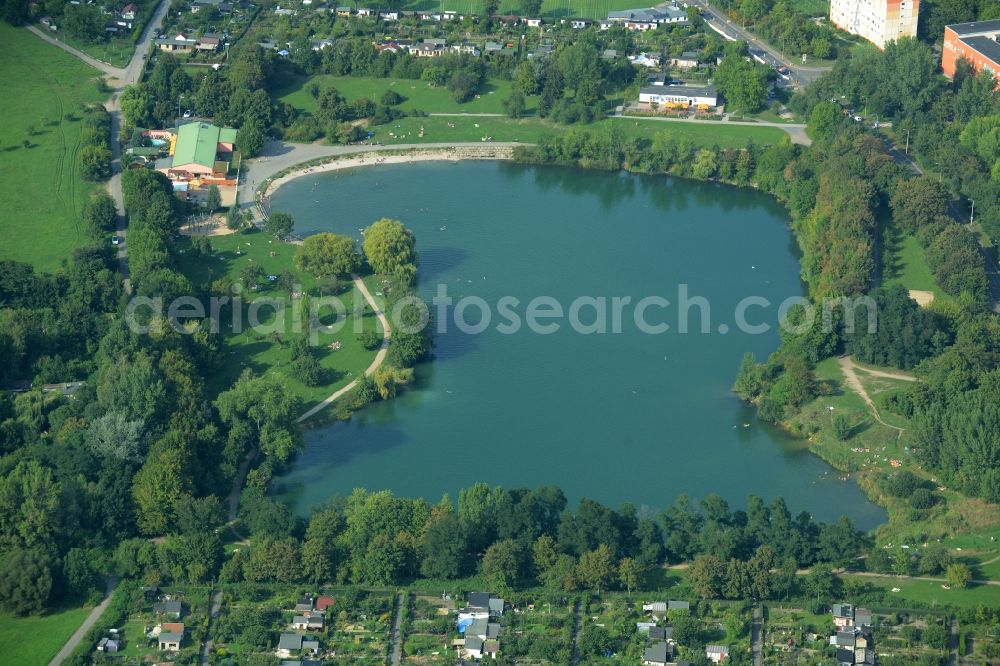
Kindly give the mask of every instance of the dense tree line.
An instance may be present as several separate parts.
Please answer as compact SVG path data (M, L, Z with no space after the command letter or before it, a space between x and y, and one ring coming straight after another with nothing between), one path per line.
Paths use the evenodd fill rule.
M244 493L238 525L251 533L251 549L223 561L220 545L207 541L196 521L185 520L192 530L156 545L138 539L122 543L115 558L125 574L150 581L199 580L214 573L193 565L204 561L217 569L222 583L347 583L388 586L421 577L445 581L480 573L501 591L537 584L558 591L640 588L647 574L666 563L695 562L705 569L710 557L722 563L724 581L726 567L738 568L754 587L730 580L723 591L695 585L701 595L740 597L751 591L765 597L783 596L789 590L788 572L821 561L845 566L869 545L847 518L833 524L816 523L806 512L793 516L780 497L769 504L752 495L745 510L733 511L718 495L710 495L697 505L683 496L659 515L642 515L629 503L616 510L584 498L574 512L558 487L543 487L535 490L491 488L481 483L460 491L456 505L446 496L435 506L425 500L395 497L390 491L372 492L360 489L315 508L304 521L266 494L267 474L254 473Z
M108 179L111 174L111 158L110 141L111 121L110 114L102 107L96 106L88 109L84 118L79 157L79 167L80 175L86 180L95 182Z

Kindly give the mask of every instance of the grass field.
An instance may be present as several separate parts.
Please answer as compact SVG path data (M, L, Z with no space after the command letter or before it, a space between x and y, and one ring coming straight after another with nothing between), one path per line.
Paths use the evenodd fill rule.
M887 594L887 604L905 606L905 601L919 602L934 607L939 606L966 607L980 605L995 607L1000 605L1000 586L972 585L964 589L944 589L939 582L892 578L859 577L863 581L885 589ZM892 592L892 588L898 588L900 592ZM897 599L901 603L894 603ZM843 576L848 578L853 576Z
M818 364L815 371L817 378L823 385L823 395L805 406L794 419L795 424L805 432L816 429L809 439L809 448L839 469L850 472L889 468L889 460L903 457L906 442L899 432L877 422L860 396L843 385L844 378L836 358L829 358ZM888 380L874 380L858 370L857 374L874 400L878 400L877 395L887 390L901 388L905 384ZM846 416L853 427L851 437L846 442L837 440L833 433L833 419L836 414ZM881 414L884 421L898 427L906 427L905 423L889 414Z
M511 82L492 78L488 81L479 95L474 99L462 104L455 102L446 88L432 87L428 82L409 79L354 77L337 77L329 75L318 75L313 77L297 79L276 93L278 101L287 103L298 109L313 113L317 110L317 101L306 91L306 84L316 82L322 90L333 86L349 101L360 98L368 98L377 102L386 90L393 90L405 98L399 108L405 111L419 110L428 113L503 113L502 102L511 92ZM527 101L529 110L534 108L538 97L529 97Z
M79 220L79 214L94 185L85 182L78 176L77 155L82 124L79 119L81 106L98 102L103 98L92 81L98 72L56 47L46 43L29 32L0 23L0 55L6 89L3 107L3 125L0 129L0 199L4 204L4 215L0 217L0 259L14 259L31 263L38 269L52 271L88 238ZM31 142L29 149L22 146L24 140ZM73 121L65 117L70 113L75 114ZM34 134L29 136L28 127L34 127Z
M385 145L418 143L483 141L487 136L498 142L513 141L536 143L544 136L564 131L566 127L561 127L540 119L532 118L515 120L503 117L443 117L406 117L385 125L371 127L375 140ZM610 118L593 124L576 126L582 128L598 129L608 122L621 125L628 136L650 139L658 133L665 132L688 138L699 146L741 147L752 141L759 145L776 143L787 135L777 128L728 125L666 123L653 120Z
M44 666L52 659L73 633L82 623L91 609L85 607L39 616L20 617L0 616L0 655L17 655L16 662L23 666Z
M794 0L793 5L797 10L804 14L811 16L815 16L828 15L830 7L830 0Z
M931 291L934 295L935 301L950 300L949 296L942 291L936 282L925 260L923 250L916 238L909 234L901 234L888 227L883 235L886 241L888 259L883 282L887 285L899 284L910 290Z
M347 315L337 333L319 333L316 350L321 366L328 371L329 382L321 386L309 387L291 377L288 368L290 360L289 340L294 334L292 300L276 286L266 286L252 293L244 291L242 297L248 303L257 299L279 299L287 304L284 310L284 325L274 327L281 332L274 337L265 332L246 331L240 334L233 334L229 318L219 324L225 340L224 352L229 360L211 376L209 390L214 395L231 387L245 368L252 368L258 375L274 371L284 376L290 388L310 407L360 375L373 360L375 352L366 350L357 339L356 324L367 330L381 330L374 315L367 311L358 320L354 314L355 304L365 304L362 295L356 292L350 280L342 280L344 292L337 296L344 304ZM193 258L187 252L181 255L180 268L197 284L207 284L226 277L235 284L240 283L240 271L251 262L259 264L268 274L279 275L286 271L291 272L306 293L312 293L318 285L314 279L297 271L294 265L295 245L279 242L269 235L260 232L216 237L212 238L213 256ZM261 308L261 324L274 324L276 316L272 308ZM376 279L369 279L369 289L374 295L379 289ZM334 341L341 341L341 349L334 351L327 346ZM333 317L323 317L323 324L334 324ZM303 318L302 331L308 330L308 320Z
M59 40L101 61L116 67L122 68L126 66L134 51L135 44L130 37L112 37L107 41L89 42L72 37L61 31L56 33L50 33ZM38 24L39 29L48 31L45 26Z

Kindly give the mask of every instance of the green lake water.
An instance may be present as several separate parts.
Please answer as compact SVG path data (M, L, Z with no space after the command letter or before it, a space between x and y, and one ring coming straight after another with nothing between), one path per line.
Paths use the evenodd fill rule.
M380 217L398 218L414 231L421 256L419 291L430 300L444 284L454 301L474 295L493 305L493 321L481 334L458 331L452 309L444 312L449 330L436 336L433 361L418 366L416 383L397 398L363 410L351 420L308 432L304 449L273 489L301 512L331 496L359 486L436 500L479 481L511 487L558 484L573 502L585 496L616 506L625 500L655 512L684 492L697 499L715 491L740 508L749 493L784 497L793 513L804 509L827 521L845 513L866 529L884 520L884 511L866 500L859 488L806 450L804 444L761 422L729 391L743 353L752 350L762 359L778 347L777 308L784 299L803 295L797 253L782 206L758 192L670 178L485 162L433 163L346 170L303 177L283 186L272 199L272 208L292 213L299 234L327 231L361 237L358 230ZM501 332L496 302L507 295L521 301L513 310L524 321L528 301L550 295L566 309L580 296L607 298L608 334L575 332L564 317L555 333ZM612 297L631 297L633 304L648 296L662 296L673 305L646 309L645 321L671 325L668 333L652 334L637 330L631 306L622 308L621 333L612 333ZM689 309L689 333L679 333L678 288L681 284L710 303L710 334L701 334L701 309ZM737 331L736 306L745 297L763 297L773 305L747 309L746 320L773 326L765 335ZM588 324L596 320L593 308L583 307L578 319ZM479 309L471 306L464 315L469 325L479 322Z

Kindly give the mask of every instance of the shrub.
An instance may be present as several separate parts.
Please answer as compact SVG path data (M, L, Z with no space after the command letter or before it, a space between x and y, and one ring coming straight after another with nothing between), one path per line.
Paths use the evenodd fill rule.
M936 504L938 500L937 496L930 490L926 488L917 488L911 495L909 499L910 505L916 509L926 509L930 508Z

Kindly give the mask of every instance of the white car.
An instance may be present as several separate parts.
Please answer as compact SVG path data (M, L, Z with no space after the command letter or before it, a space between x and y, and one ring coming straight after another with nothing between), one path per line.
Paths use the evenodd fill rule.
M117 246L121 244L121 238L116 235L117 236L112 236L111 241L112 245Z

